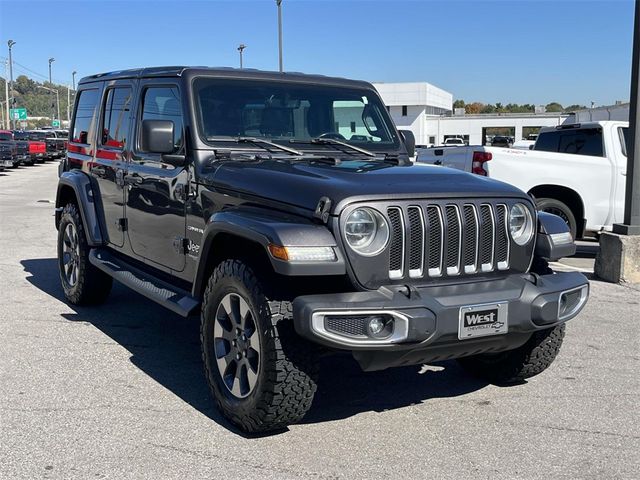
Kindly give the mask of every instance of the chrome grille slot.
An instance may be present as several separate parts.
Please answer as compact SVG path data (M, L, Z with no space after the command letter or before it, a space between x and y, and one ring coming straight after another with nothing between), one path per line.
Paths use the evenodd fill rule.
M459 274L460 270L460 258L462 238L462 229L458 207L454 205L447 205L445 208L446 215L445 242L446 256L445 271L447 275L453 276Z
M504 270L508 269L509 241L507 229L508 227L506 223L507 211L506 205L502 204L496 206L496 224L495 233L496 231L495 259L498 270Z
M476 203L444 203L415 204L387 207L387 215L391 229L389 253L389 279L418 278L435 278L445 276L469 275L509 269L510 243L507 220L508 216L508 208L506 204Z
M477 271L478 245L479 229L477 215L475 206L467 204L463 208L464 215L463 216L464 224L463 231L464 235L463 240L463 263L464 273L474 273Z
M424 236L425 232L424 222L421 208L414 206L409 206L407 212L409 223L409 277L414 278L421 277L423 273L425 240Z
M405 249L404 240L404 223L401 209L397 207L391 207L386 210L390 221L391 231L390 258L389 263L389 275L391 279L402 278L404 270L404 253Z

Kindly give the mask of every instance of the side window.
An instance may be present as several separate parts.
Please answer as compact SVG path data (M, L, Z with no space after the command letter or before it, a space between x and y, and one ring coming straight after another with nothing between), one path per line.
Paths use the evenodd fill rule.
M181 150L184 142L182 110L180 96L177 87L150 87L144 90L142 101L141 117L141 121L148 120L171 120L174 124L174 153Z
M102 127L101 144L105 146L122 149L126 144L130 122L130 111L132 96L132 89L128 87L121 88L117 87L108 90L105 102L105 107L103 112Z
M87 89L80 92L78 97L71 137L71 142L86 144L94 144L95 121L97 106L99 102L99 90L95 89Z
M585 128L577 130L561 130L545 132L540 135L535 145L535 150L593 156L604 156L602 130L598 128Z
M629 129L629 127L619 127L619 132L623 156L628 156L628 153L631 147Z

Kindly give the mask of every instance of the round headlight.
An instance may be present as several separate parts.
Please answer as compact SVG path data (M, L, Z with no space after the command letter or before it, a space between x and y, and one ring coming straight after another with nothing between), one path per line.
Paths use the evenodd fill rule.
M534 226L532 216L529 209L521 203L516 203L511 208L509 216L509 226L510 234L515 243L522 246L528 243L533 236L534 230Z
M355 251L360 254L366 256L373 256L379 254L385 247L389 238L389 229L387 221L380 213L373 209L369 208L356 208L348 217L345 224L345 236L347 244Z

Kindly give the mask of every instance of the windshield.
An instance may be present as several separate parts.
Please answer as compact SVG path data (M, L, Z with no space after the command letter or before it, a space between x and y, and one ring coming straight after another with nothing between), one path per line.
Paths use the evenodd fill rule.
M28 140L29 138L29 134L26 132L14 132L14 138L17 140Z
M336 139L370 150L376 149L389 150L399 148L399 142L382 103L374 92L364 89L359 89L279 82L210 79L202 77L195 80L194 87L200 136L209 143L229 142L230 137L248 137L261 138L288 145L291 141L307 141L320 137ZM295 148L329 148L325 146L298 144Z
M9 141L13 140L12 136L11 134L2 132L1 134L0 132L0 141Z
M48 136L49 135L45 132L30 132L29 135L30 139L33 140L45 140Z

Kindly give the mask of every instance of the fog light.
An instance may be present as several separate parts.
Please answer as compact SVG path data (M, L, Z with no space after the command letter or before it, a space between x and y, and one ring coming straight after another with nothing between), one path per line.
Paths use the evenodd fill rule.
M393 332L393 319L385 315L379 315L370 317L367 323L367 334L371 337L378 339L389 337Z

